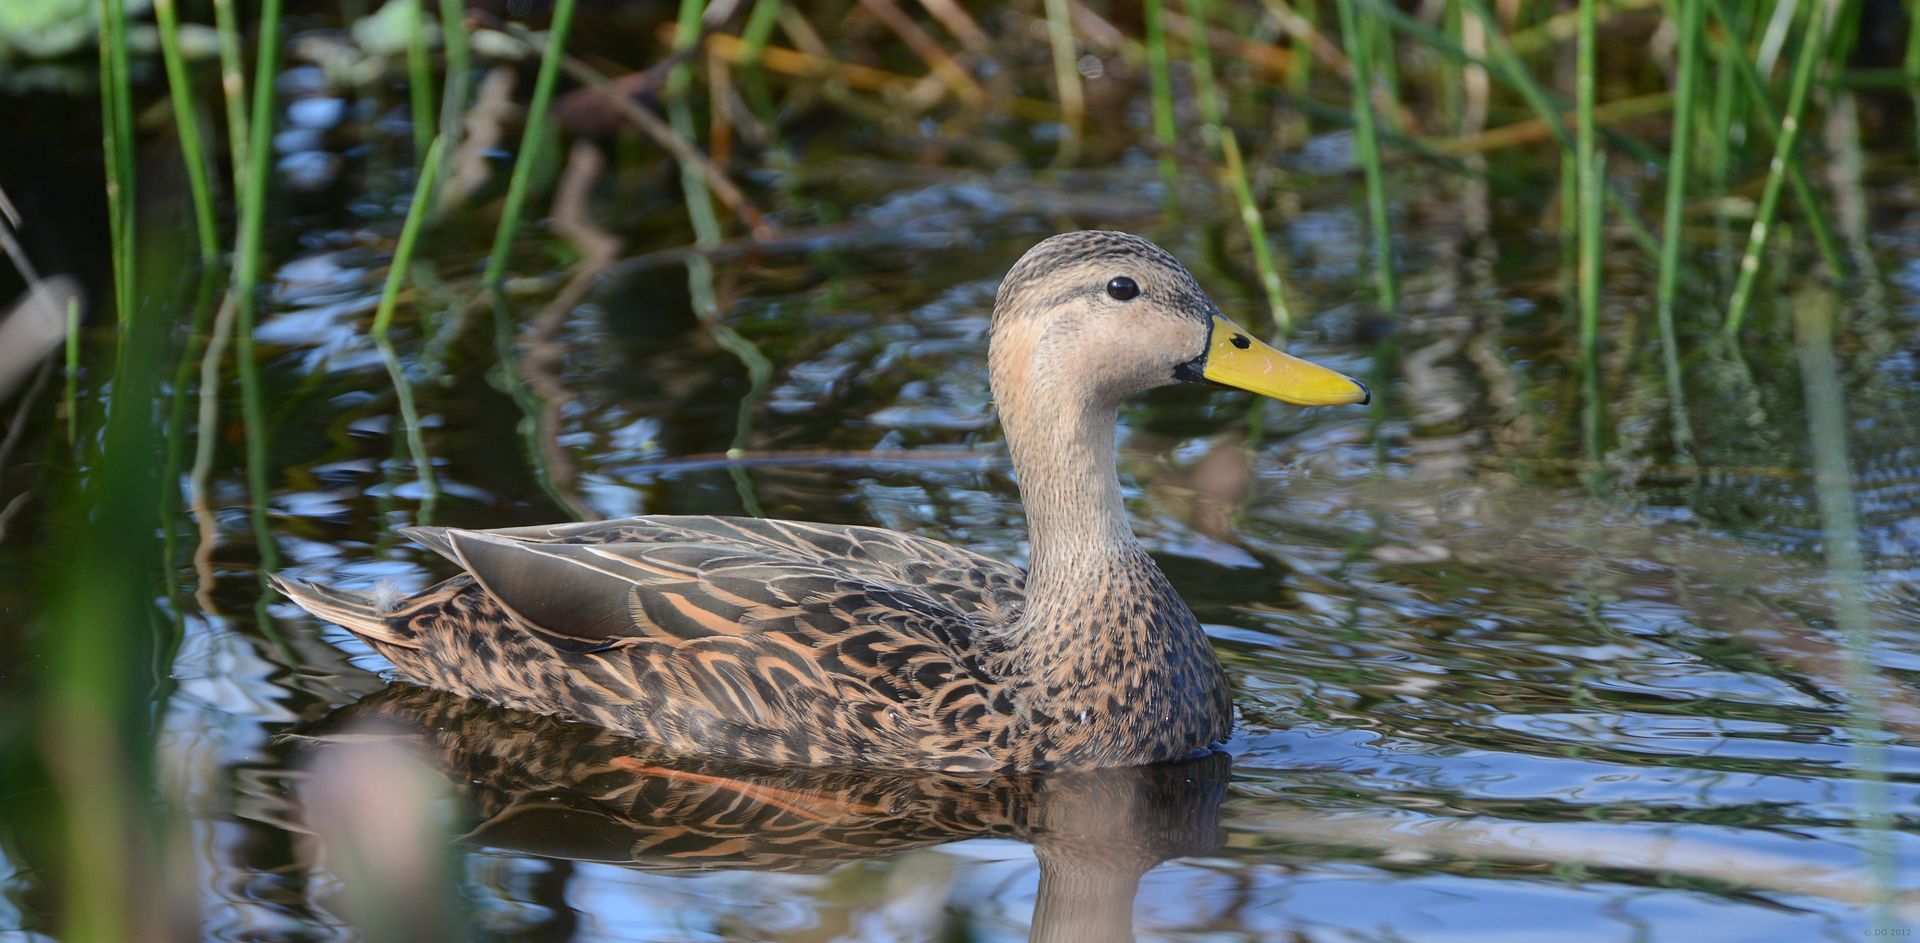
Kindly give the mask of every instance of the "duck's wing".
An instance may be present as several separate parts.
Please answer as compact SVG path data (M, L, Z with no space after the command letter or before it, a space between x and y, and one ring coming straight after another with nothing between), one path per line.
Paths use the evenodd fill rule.
M1012 625L1024 605L1024 573L1015 566L941 542L877 528L724 517L658 516L606 521L479 531L448 528L408 528L403 533L457 563L514 615L564 649L612 647L628 640L688 641L709 636L764 632L784 614L812 611L879 628L927 623L974 631ZM936 639L967 653L974 641L969 631Z
M493 532L449 529L411 532L461 565L468 573L379 614L377 631L360 630L412 681L510 706L583 719L685 752L812 766L855 763L959 770L997 768L1009 744L1012 691L986 667L1006 625L1024 601L1017 568L928 541L878 530L704 518L643 518L603 524Z

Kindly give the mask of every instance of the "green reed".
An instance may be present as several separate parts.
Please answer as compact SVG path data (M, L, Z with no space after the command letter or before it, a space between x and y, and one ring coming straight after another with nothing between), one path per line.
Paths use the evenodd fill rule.
M412 6L411 14L407 18L407 41L406 56L409 80L410 112L410 124L414 141L416 160L427 151L436 135L434 124L430 117L435 114L431 55L427 40L427 20L430 15L423 0L411 0Z
M444 140L435 136L425 150L416 174L415 187L371 326L372 335L383 339L388 334L400 289L406 278L417 240L425 219L438 172Z
M1915 113L1920 115L1920 17L1915 17L1909 24L1908 43L1904 58L1904 67L1907 77L1907 83L1913 99ZM1920 130L1916 130L1915 135L1916 155L1920 155Z
M234 278L237 313L235 344L242 391L242 416L245 429L247 474L251 497L250 510L263 574L278 567L277 549L266 518L269 485L266 424L258 361L253 337L260 286L267 195L280 39L279 31L281 0L263 0L259 22L249 141L246 150L248 164L239 201L240 217L236 239ZM201 436L216 434L214 430L201 429Z
M754 409L772 383L775 366L756 345L724 322L711 259L704 252L722 242L723 234L705 174L694 162L679 160L683 195L694 231L696 246L702 249L687 258L690 297L695 314L718 345L739 360L749 373L749 389L738 405L735 431L727 452L737 456L751 444ZM666 99L670 128L685 141L698 140L687 93L693 71L684 61L670 72ZM687 58L699 42L704 0L681 0L672 47L677 57ZM747 513L762 517L760 505L743 466L734 463L728 469Z
M424 494L417 517L420 523L429 523L439 491L431 457L427 451L411 385L392 345L387 338L401 286L405 281L424 220L431 214L432 195L442 158L443 139L435 135L421 157L413 194L387 275L370 332L379 350L394 388L404 423L404 435L411 457L420 477Z
M1567 154L1576 154L1578 144L1561 118L1560 109L1554 99L1527 70L1499 22L1482 0L1463 0L1467 7L1485 26L1488 38L1487 64L1491 74L1516 91ZM1602 182L1607 202L1637 244L1652 257L1658 259L1659 243L1635 209L1632 201L1610 181Z
M1732 51L1726 60L1746 99L1752 102L1761 124L1770 132L1783 124L1766 89L1764 80L1755 64L1737 51L1745 47L1744 30L1739 21L1730 14L1724 0L1706 0L1726 36L1724 40ZM1785 170L1797 204L1811 231L1828 269L1837 277L1845 276L1846 268L1838 243L1821 209L1821 200L1806 174L1804 163L1795 149L1786 153Z
M1395 274L1382 166L1372 96L1373 85L1372 50L1359 25L1363 12L1357 9L1357 0L1336 0L1345 52L1353 67L1352 111L1355 125L1355 147L1364 175L1376 298L1383 311L1397 316L1399 309L1397 280Z
M1255 198L1237 136L1226 120L1226 100L1216 81L1208 35L1211 11L1209 0L1187 0L1186 5L1191 25L1188 46L1195 83L1196 96L1204 122L1203 137L1218 149L1240 220L1249 240L1256 268L1275 328L1283 335L1292 329L1292 317L1259 204Z
M784 0L756 0L742 33L742 52L740 63L743 68L752 69L757 68L774 29L778 23Z
M218 48L222 95L227 123L227 138L233 179L231 193L236 199L244 190L244 170L247 165L246 146L250 137L247 118L246 84L241 39L232 0L212 0Z
M1657 296L1657 318L1665 380L1668 393L1672 440L1675 452L1684 461L1690 461L1693 436L1685 400L1674 311L1682 244L1684 215L1690 159L1694 148L1693 135L1698 76L1703 43L1704 3L1693 0L1681 0L1678 26L1677 67L1673 122L1669 151Z
M1598 461L1602 454L1598 360L1598 343L1604 202L1602 195L1603 164L1598 145L1598 129L1595 117L1597 37L1596 0L1579 0L1578 13L1576 82L1577 148L1575 156L1578 199L1577 284L1584 426L1588 458Z
M556 0L531 102L528 107L525 124L500 219L482 279L484 287L497 293L505 276L507 261L530 185L538 151L545 139L546 119L564 52L576 0Z
M1780 123L1773 157L1739 268L1736 285L1722 327L1723 334L1730 337L1738 333L1743 324L1760 267L1760 257L1767 243L1785 176L1784 171L1798 142L1802 113L1808 97L1816 65L1825 57L1827 32L1829 21L1825 0L1809 0L1809 25L1793 66L1792 80L1784 113Z
M1044 0L1044 9L1055 78L1056 90L1064 130L1055 159L1056 166L1068 167L1078 163L1084 125L1085 109L1084 94L1072 32L1068 0Z
M1167 47L1164 0L1144 0L1143 15L1145 30L1153 131L1158 149L1157 165L1165 189L1165 202L1170 210L1178 205L1178 165L1176 159L1176 128L1169 55Z
M439 122L439 136L443 144L441 165L436 172L442 179L448 175L453 153L461 140L462 118L467 106L470 78L470 59L463 0L440 0L440 25L445 74Z
M196 229L203 265L211 266L217 263L220 255L215 216L201 139L193 104L193 92L180 51L175 0L154 0L153 7L156 19L174 119L195 213Z
M124 0L101 0L99 50L103 143L116 317L123 327L132 315L134 304L134 146Z

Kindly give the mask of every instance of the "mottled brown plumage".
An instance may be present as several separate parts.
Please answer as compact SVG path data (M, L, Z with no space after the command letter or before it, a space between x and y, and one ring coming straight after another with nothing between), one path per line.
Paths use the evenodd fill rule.
M1031 529L1029 571L928 539L873 528L718 517L666 517L483 531L415 527L405 532L460 565L466 573L385 609L369 596L282 579L281 587L305 608L364 637L410 681L508 706L586 721L684 753L784 764L989 771L1129 765L1184 758L1226 738L1232 724L1226 677L1194 616L1130 532L1113 463L1117 408L1126 396L1181 379L1207 378L1305 404L1365 401L1363 386L1260 345L1223 320L1180 263L1147 241L1120 233L1084 232L1046 239L1018 262L998 290L990 340L990 374Z

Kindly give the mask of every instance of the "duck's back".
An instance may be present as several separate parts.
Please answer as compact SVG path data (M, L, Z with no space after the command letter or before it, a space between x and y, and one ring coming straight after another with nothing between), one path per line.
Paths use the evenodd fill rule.
M875 528L716 517L644 517L615 521L484 531L416 527L405 533L461 565L466 573L384 610L369 597L289 581L283 588L301 605L366 637L408 680L510 706L589 721L687 752L782 763L883 765L952 769L994 768L1006 762L1011 692L983 666L1004 628L1014 623L1024 605L1024 575L1018 568L947 544Z

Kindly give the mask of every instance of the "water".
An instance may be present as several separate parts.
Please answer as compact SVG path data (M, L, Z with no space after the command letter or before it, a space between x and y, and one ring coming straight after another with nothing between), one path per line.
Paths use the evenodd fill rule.
M1233 677L1242 722L1223 754L1175 767L995 780L759 770L663 756L598 732L385 683L382 660L349 635L273 598L262 609L234 397L223 401L210 495L221 543L201 561L183 548L165 606L180 628L159 721L158 777L180 877L209 939L330 939L444 916L491 940L1102 940L1132 929L1141 940L1860 940L1876 900L1920 923L1920 620L1914 399L1920 384L1920 214L1909 153L1855 184L1874 221L1854 250L1873 265L1872 289L1844 307L1839 352L1877 645L1891 833L1882 852L1862 829L1861 735L1846 704L1846 649L1830 615L1790 313L1796 270L1783 257L1741 351L1709 346L1720 294L1705 290L1683 322L1697 465L1673 454L1651 328L1651 267L1618 239L1607 274L1606 454L1584 456L1571 322L1561 306L1561 252L1534 199L1421 166L1400 170L1395 222L1407 299L1390 366L1376 357L1387 319L1366 304L1365 229L1341 134L1323 135L1286 166L1296 207L1273 214L1293 296L1308 319L1290 349L1376 383L1388 408L1304 411L1192 386L1154 392L1123 412L1120 461L1134 526L1205 623ZM296 65L278 169L292 187L258 334L272 435L268 519L282 571L305 579L412 590L448 574L441 560L393 534L413 522L489 527L648 513L740 514L886 526L1021 560L1025 530L985 384L984 334L997 276L1031 243L1063 227L1115 227L1150 233L1190 264L1231 318L1258 326L1264 317L1234 221L1204 192L1178 227L1163 221L1153 166L1133 156L1076 174L945 166L827 136L790 175L753 180L784 233L772 250L716 252L713 283L729 324L772 361L764 391L693 314L676 187L651 156L616 165L595 189L594 215L623 241L622 261L552 317L517 369L499 367L491 309L466 305L492 217L457 210L432 233L395 336L421 413L438 494L415 471L390 381L366 329L410 181L393 166L410 133ZM34 550L61 522L34 508L0 546L4 648L31 652L30 616L59 576ZM542 228L519 242L506 316L523 326L567 295L566 242ZM0 831L0 931L45 932L57 904L12 831ZM59 424L33 425L31 450L60 462ZM397 847L413 865L395 876L354 856ZM198 522L183 508L167 524L190 549ZM1 691L15 697L37 661L24 655ZM1539 170L1512 158L1493 169L1539 185ZM97 368L81 399L105 395Z

